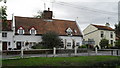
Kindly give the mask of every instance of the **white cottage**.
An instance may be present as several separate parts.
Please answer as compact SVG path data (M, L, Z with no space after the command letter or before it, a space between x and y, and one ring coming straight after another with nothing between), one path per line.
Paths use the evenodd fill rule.
M21 49L22 46L25 46L26 43L28 43L30 48L31 46L35 45L34 44L42 41L41 37L42 35L43 34L49 31L53 31L59 34L60 38L63 40L63 44L64 44L63 48L71 49L75 46L80 46L82 43L82 34L76 22L76 21L63 20L53 19L52 18L52 11L48 10L49 11L44 11L44 13L43 18L35 18L25 17L13 16L12 25L12 30L10 31L4 31L2 33L8 36L4 38L3 37L2 43L3 41L3 45L2 45L4 50L13 49Z
M85 37L83 37L85 41L88 41L88 39L91 39L95 41L95 45L94 46L98 45L99 47L99 44L101 40L101 39L105 39L109 40L109 45L110 43L113 47L115 45L114 41L115 43L115 30L110 27L109 23L105 23L107 24L105 26L101 25L97 25L91 24L86 28L83 30L84 36Z

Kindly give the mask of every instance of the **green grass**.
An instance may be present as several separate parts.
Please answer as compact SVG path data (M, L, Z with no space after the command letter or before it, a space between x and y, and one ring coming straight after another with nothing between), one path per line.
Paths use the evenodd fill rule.
M109 64L107 65L112 66L112 64L115 66L120 66L120 57L114 56L82 56L78 57L38 57L30 58L16 59L9 59L3 60L3 66L89 66L98 65L98 63L102 65L102 63L105 63L103 65L106 66L104 65L108 66L105 64Z

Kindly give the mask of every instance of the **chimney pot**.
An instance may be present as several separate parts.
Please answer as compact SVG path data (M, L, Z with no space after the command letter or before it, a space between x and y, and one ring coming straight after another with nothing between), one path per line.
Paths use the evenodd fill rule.
M48 8L48 11L50 11L50 8Z
M107 25L105 26L110 27L110 24L108 23L105 24Z

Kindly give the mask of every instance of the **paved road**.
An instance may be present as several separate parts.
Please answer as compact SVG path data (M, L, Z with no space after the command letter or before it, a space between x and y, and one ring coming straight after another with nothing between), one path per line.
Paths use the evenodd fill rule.
M87 56L100 55L112 55L111 52L112 51L98 51L97 55L93 50L92 52L86 53L78 53L75 55L74 53L70 54L71 53L63 54L56 54L55 57L65 57L78 56ZM52 54L24 54L24 57L54 57L54 55ZM2 55L2 58L5 59L15 59L13 58L18 57L22 55L20 54L18 55ZM113 56L119 56L120 56L120 54L118 55L115 53L117 52L113 52Z

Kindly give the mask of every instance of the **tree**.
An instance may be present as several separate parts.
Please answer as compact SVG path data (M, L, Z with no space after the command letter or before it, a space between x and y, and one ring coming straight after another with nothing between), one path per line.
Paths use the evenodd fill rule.
M109 46L109 40L105 39L102 39L99 44L101 47L101 48L105 48Z
M120 48L120 40L117 40L115 43L115 45L116 47Z
M115 32L118 38L120 38L120 20L118 24L115 24Z
M8 24L7 23L7 12L6 14L7 7L5 6L1 6L0 11L0 19L2 19L2 23L3 21L2 26L3 27L5 27L2 29L6 29ZM6 0L4 0L4 3L6 3Z
M43 13L40 9L37 13L38 14L33 16L36 18L43 18Z
M2 0L0 0L1 3Z
M43 34L42 38L42 42L45 47L48 48L59 47L61 44L61 39L60 39L58 34L54 32L48 32L44 34Z

